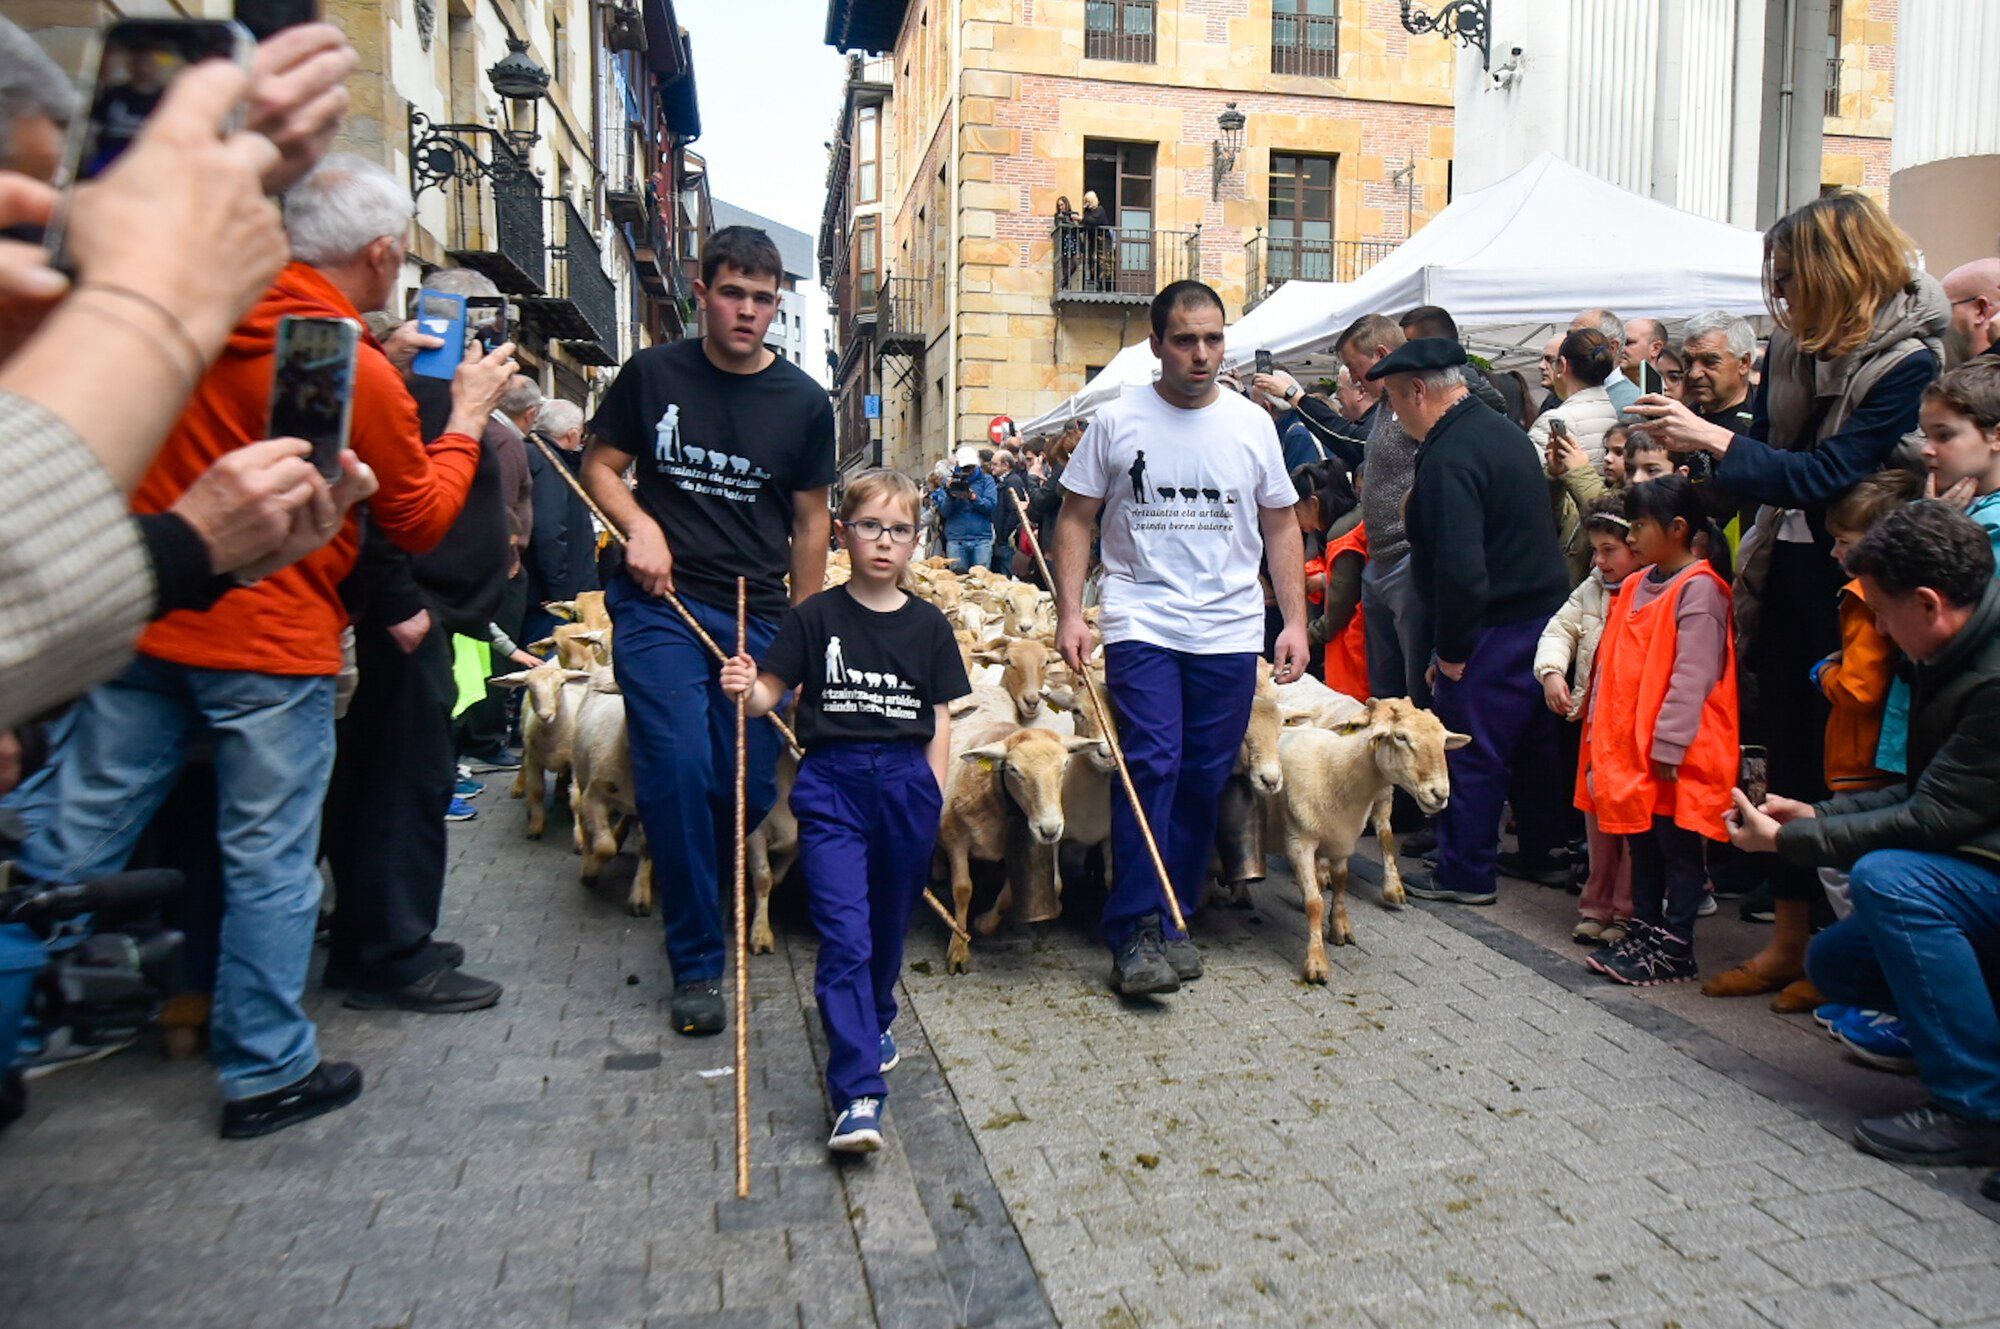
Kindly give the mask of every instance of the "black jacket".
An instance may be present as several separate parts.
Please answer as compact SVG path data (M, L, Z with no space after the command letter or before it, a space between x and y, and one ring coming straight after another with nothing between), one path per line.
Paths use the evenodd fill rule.
M535 440L529 439L527 457L533 484L533 527L524 560L529 605L537 607L546 602L572 599L578 592L597 589L597 553L594 529L588 507L561 476L553 473L552 464ZM582 452L567 453L550 443L560 463L572 477L579 474Z
M1914 666L1905 783L1836 797L1815 806L1816 817L1784 825L1778 839L1778 851L1788 862L1847 869L1868 852L1885 849L1954 853L1992 863L2000 860L2000 738L2000 580L1989 584L1979 607L1959 634L1932 660Z
M1533 444L1523 431L1468 395L1445 412L1419 448L1405 516L1417 589L1432 617L1437 659L1463 664L1482 630L1549 618L1562 606L1570 589L1548 497L1548 483Z

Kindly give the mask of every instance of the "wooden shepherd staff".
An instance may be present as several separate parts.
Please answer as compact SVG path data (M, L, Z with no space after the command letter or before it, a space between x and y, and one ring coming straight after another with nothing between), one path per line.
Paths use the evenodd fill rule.
M527 435L543 453L554 469L585 504L614 540L622 546L628 543L625 533L595 502L577 479L553 452L552 446L536 434ZM663 598L672 606L718 663L727 659L719 646L675 594L667 593ZM955 916L927 886L923 893L925 901L956 937L970 942L969 933L957 923ZM778 729L795 756L803 756L803 750L791 728L773 711L766 716Z
M1185 934L1186 924L1144 808L1134 786L1115 726L1095 684L1087 658L1080 672L1099 727L1110 747L1124 790L1137 822L1166 899L1176 931ZM1055 595L1055 582L1043 553L1033 521L1019 490L1008 490L1016 507L1034 559L1051 594Z
M746 846L749 829L746 823L747 695L738 695L735 705L735 760L734 781L735 849L734 880L735 936L735 964L734 987L735 1011L736 1185L738 1198L748 1198L750 1191L749 1149L750 1145L748 1035L749 1004L747 974L748 956L748 933L746 899ZM747 580L738 578L736 617L738 654L747 654Z

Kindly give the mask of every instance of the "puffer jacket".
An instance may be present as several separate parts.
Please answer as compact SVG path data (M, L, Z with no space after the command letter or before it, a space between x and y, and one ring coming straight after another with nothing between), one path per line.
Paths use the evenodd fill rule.
M1815 817L1792 822L1781 828L1776 847L1783 858L1795 864L1849 869L1860 857L1882 848L1953 854L2000 863L2000 805L1992 794L2000 785L2000 581L1989 584L1978 608L1958 635L1934 659L1914 665L1908 747L1910 776L1885 788L1837 796L1815 806Z
M1601 571L1593 568L1546 625L1539 639L1533 660L1533 673L1538 682L1551 674L1564 674L1571 683L1571 705L1566 718L1574 723L1582 717L1593 678L1594 661L1609 606L1617 588L1606 581Z
M1582 388L1536 419L1530 427L1529 434L1539 450L1545 455L1551 431L1551 421L1562 419L1576 443L1586 455L1593 468L1601 468L1605 454L1604 436L1619 420L1619 414L1606 389L1602 385Z

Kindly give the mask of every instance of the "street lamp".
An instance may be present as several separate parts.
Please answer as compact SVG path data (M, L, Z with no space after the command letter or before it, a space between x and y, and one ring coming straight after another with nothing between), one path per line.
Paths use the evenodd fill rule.
M517 155L525 159L538 137L538 106L547 93L551 75L529 54L528 43L518 38L508 37L508 53L487 69L487 77L494 91L505 103L509 127L505 136Z
M1212 199L1220 201L1220 188L1223 177L1234 169L1242 149L1246 118L1233 101L1227 103L1225 110L1216 118L1222 137L1211 141Z
M1418 35L1434 32L1448 40L1457 39L1469 49L1477 49L1481 54L1483 70L1490 70L1491 12L1492 0L1447 0L1435 14L1413 10L1413 0L1400 0L1401 25L1411 34Z

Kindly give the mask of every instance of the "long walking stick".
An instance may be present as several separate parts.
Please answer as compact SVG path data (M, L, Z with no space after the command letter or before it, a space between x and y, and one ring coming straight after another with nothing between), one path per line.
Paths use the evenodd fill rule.
M746 848L748 829L746 820L747 696L737 696L734 721L735 743L734 798L735 832L734 895L735 918L735 956L734 997L735 1001L736 1181L738 1198L748 1198L750 1191L749 1148L750 1139L748 1046L747 1027L749 1012L747 972L748 940L746 897ZM738 578L736 617L738 654L747 654L747 581Z
M536 434L527 435L544 454L551 465L593 514L613 540L623 547L628 544L628 536L591 497L581 483L555 455L551 446ZM667 592L662 596L683 620L716 662L724 662L728 658L719 645L675 594ZM794 733L779 715L773 712L765 717L778 729L795 755L802 755L803 750Z
M1117 731L1096 687L1087 658L1081 673L1094 714L1110 748L1125 792L1141 832L1169 908L1175 931L1186 933L1185 921L1146 813L1132 780ZM1032 553L1046 586L1055 595L1055 583L1025 502L1018 490L1010 490Z
M628 542L625 534L591 497L581 484L558 459L546 441L531 433L530 437L555 469L605 528L608 534L622 546ZM727 659L720 647L675 595L668 593L664 596L717 662ZM924 899L957 938L969 941L971 937L929 887L924 890ZM765 717L778 728L794 756L803 756L803 749L794 731L773 711Z

